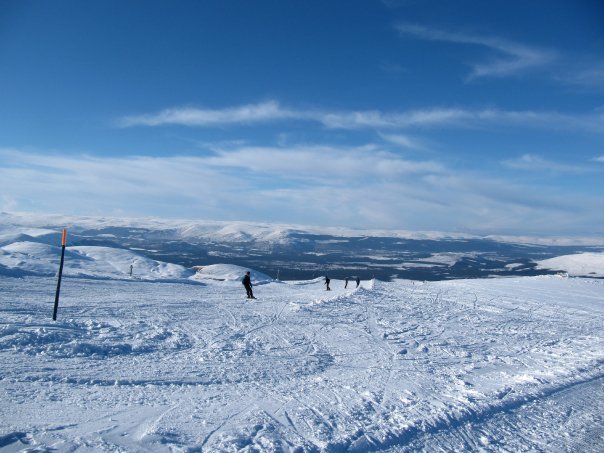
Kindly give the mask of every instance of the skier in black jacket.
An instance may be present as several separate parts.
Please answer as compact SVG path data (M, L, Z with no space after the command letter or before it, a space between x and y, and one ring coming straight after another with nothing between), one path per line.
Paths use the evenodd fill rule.
M252 285L250 275L250 271L247 271L242 281L247 293L247 298L251 299L255 299L255 298L252 291Z

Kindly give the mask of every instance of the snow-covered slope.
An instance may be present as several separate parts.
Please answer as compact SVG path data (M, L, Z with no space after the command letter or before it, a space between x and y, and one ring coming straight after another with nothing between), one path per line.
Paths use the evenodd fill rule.
M130 278L130 266L132 266L132 278L151 280L179 279L191 277L194 272L178 265L153 260L137 254L131 251L106 247L86 246L66 247L63 275L70 276L121 279ZM60 247L34 242L16 242L0 248L0 274L3 274L2 267L12 275L24 274L43 275L53 275L58 272L61 253Z
M50 320L56 279L49 277L0 278L0 394L0 448L9 451L313 451L599 451L604 443L604 280L557 277L463 280L428 283L401 281L389 283L363 281L358 289L333 279L328 293L320 279L306 282L272 282L256 288L257 301L249 302L239 281L204 280L205 285L109 280L65 279L57 323ZM229 276L229 268L215 268L213 275Z
M604 253L582 253L580 254L566 255L544 260L538 262L538 268L562 271L567 273L571 276L588 276L604 278Z

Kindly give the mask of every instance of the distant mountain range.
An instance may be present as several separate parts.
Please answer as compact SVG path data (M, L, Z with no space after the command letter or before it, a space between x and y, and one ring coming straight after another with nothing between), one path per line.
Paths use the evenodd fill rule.
M68 228L68 245L81 248L93 246L128 250L154 261L176 264L188 268L218 264L231 264L255 269L274 278L302 280L328 275L332 278L356 277L389 280L397 278L423 280L550 274L560 271L569 271L562 256L573 256L575 274L596 277L604 277L601 264L604 260L604 238L542 238L495 236L479 236L455 233L361 230L239 222L161 220L157 219L125 219L0 213L0 246L4 255L10 254L10 248L21 242L60 245L61 228Z

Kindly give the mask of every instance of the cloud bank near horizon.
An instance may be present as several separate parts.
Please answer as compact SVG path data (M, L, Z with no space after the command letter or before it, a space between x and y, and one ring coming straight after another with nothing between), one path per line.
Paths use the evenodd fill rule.
M431 160L408 160L372 145L358 148L330 147L323 146L291 148L243 146L229 149L216 149L211 155L150 157L144 156L102 157L96 156L53 156L14 150L0 150L3 160L12 164L0 166L0 187L3 193L2 209L97 215L147 215L151 212L166 212L169 217L223 220L250 220L262 218L269 222L309 224L324 226L353 225L364 228L386 228L451 231L485 234L513 233L568 234L604 234L599 226L604 225L604 202L596 196L577 201L572 194L531 189L519 183L472 172L455 170L443 163Z

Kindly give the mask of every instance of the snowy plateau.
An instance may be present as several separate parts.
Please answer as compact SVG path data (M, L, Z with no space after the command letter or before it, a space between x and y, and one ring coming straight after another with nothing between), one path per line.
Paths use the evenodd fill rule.
M512 274L495 278L428 280L361 278L360 284L334 276L328 292L322 277L281 281L262 269L238 266L222 255L223 263L199 261L196 266L160 260L143 239L124 247L109 246L121 230L142 231L139 225L97 220L0 215L0 451L252 452L361 451L537 451L604 452L604 279L604 260L600 244L586 243L587 249L531 261L531 269L550 269L543 275L513 275L514 269L527 267L527 260L501 262ZM212 243L232 241L229 254L260 234L264 244L286 243L289 237L282 228L198 224L178 227L147 223L144 234L172 242L177 232L181 241L212 234ZM69 232L57 320L51 321L61 249L59 225L68 225ZM460 258L454 252L434 252L422 263L450 267ZM240 278L250 269L257 300L247 300ZM105 245L93 245L83 240L93 229Z

